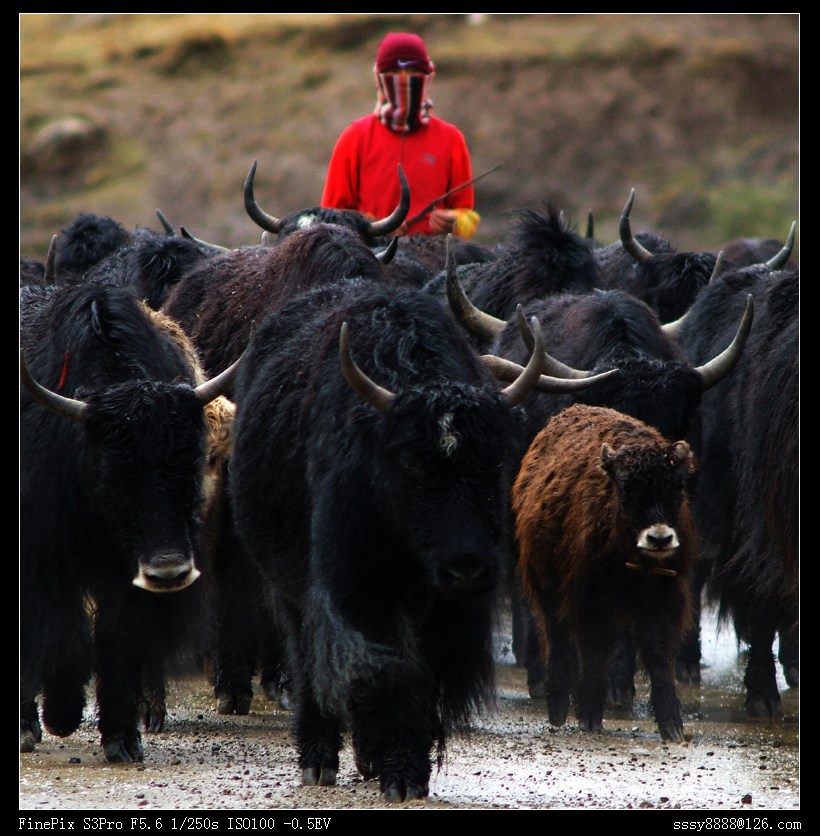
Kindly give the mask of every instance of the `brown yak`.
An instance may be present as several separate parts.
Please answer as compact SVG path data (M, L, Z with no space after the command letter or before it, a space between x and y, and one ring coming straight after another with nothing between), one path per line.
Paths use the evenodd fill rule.
M537 617L547 668L547 701L550 723L558 727L566 721L571 695L581 729L600 732L605 700L607 666L619 629L634 631L642 662L651 682L651 705L662 739L680 742L684 739L680 706L675 688L675 661L678 645L692 618L690 579L696 552L696 535L686 490L696 462L686 441L672 442L646 424L612 409L575 404L553 417L534 439L524 458L512 491L523 590Z

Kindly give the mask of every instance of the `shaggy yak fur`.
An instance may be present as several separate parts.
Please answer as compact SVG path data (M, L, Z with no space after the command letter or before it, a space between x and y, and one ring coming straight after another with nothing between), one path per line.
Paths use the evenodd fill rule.
M479 309L495 317L506 320L514 316L517 306L554 293L583 293L591 290L600 283L600 272L594 256L592 243L572 229L555 206L547 204L544 211L529 209L518 210L508 229L500 254L494 260L463 265L457 268L458 279L469 298ZM426 284L424 289L446 304L446 270Z
M237 532L266 577L285 628L294 688L296 745L304 784L335 784L343 732L350 731L357 769L366 777L378 777L386 801L426 797L435 745L441 762L447 740L456 729L465 729L476 710L493 702L494 689L492 637L495 595L503 565L516 412L448 312L427 293L355 280L321 288L296 299L265 320L252 343L246 374L237 380L235 442L230 474ZM349 384L340 364L340 332L347 323L352 357L374 385L372 399Z
M64 737L77 729L83 717L86 686L95 675L98 724L105 758L112 762L143 760L140 718L150 730L160 730L164 717L165 667L186 644L200 617L197 561L201 554L204 473L209 433L203 412L229 381L210 381L198 386L198 371L174 326L159 324L129 290L84 283L36 289L21 304L21 346L32 378L53 392L70 399L76 421L61 412L66 402L47 408L30 394L31 382L21 392L20 507L21 599L21 750L30 752L43 736L36 698L42 697L42 721L49 732Z
M247 343L252 323L260 323L266 314L281 307L288 299L312 288L348 277L360 277L384 283L383 267L371 249L349 228L326 224L313 226L294 232L275 247L254 246L240 248L212 258L189 271L174 288L162 310L178 321L190 336L196 346L206 373L215 374L225 368L240 356Z
M686 441L670 442L654 429L614 410L577 404L556 415L535 438L523 460L512 491L522 588L538 620L547 670L547 703L550 723L558 727L565 722L572 696L578 721L583 730L601 731L605 700L607 667L619 632L626 628L636 636L640 657L651 681L651 706L663 740L683 741L683 723L675 686L675 658L681 638L692 622L690 578L698 545L685 487L696 464Z
M694 507L701 538L701 559L712 567L706 593L718 604L721 621L732 620L738 639L748 644L749 652L745 675L746 709L750 717L776 717L782 713L772 648L775 636L779 634L779 658L788 686L799 685L799 269L792 266L777 272L760 265L722 273L702 292L681 325L680 342L693 361L713 351L731 328L731 323L750 292L756 300L755 324L740 362L731 379L703 396L703 445L700 457L699 487Z

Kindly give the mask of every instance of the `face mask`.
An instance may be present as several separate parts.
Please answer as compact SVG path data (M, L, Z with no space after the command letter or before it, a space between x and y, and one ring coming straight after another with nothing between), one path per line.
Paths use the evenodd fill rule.
M379 96L376 109L380 122L392 131L399 133L411 132L428 123L433 103L426 96L431 75L420 73L377 73Z

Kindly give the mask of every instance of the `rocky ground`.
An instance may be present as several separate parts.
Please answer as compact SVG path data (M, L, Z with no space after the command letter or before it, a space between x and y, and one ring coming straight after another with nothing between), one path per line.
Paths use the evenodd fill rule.
M732 636L716 633L711 624L704 629L704 681L700 687L680 686L687 742L675 744L662 743L647 708L648 690L641 677L633 716L608 712L601 735L584 734L571 722L559 729L548 726L544 701L533 701L527 696L524 671L511 664L508 634L499 632L498 711L477 721L471 735L451 741L445 766L432 777L429 798L389 808L437 810L649 810L741 815L800 810L799 691L782 687L785 717L773 722L748 721L742 708L743 655L738 655ZM63 740L47 736L35 753L20 755L20 809L27 811L141 811L146 814L155 811L328 811L385 809L376 781L364 781L355 770L348 743L343 750L337 787L301 787L289 729L290 713L258 694L247 717L218 716L210 687L200 673L192 673L174 684L165 732L145 736L146 756L144 764L107 765L91 718L75 735Z

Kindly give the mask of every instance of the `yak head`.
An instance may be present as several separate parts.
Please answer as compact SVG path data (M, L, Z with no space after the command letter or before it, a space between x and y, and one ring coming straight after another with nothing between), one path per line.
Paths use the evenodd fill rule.
M540 380L540 363L538 354L513 382L501 389L479 363L474 381L440 379L407 387L398 393L388 390L366 376L351 357L347 340L347 323L343 323L340 336L340 355L343 375L354 393L377 410L367 457L375 490L375 515L389 523L391 539L405 549L411 560L424 563L424 572L438 592L447 595L471 596L487 594L496 588L500 575L512 461L517 423L512 411Z
M616 447L604 442L601 448L601 467L611 482L620 518L632 538L638 560L626 562L627 568L644 569L651 574L667 574L675 577L678 571L670 566L682 543L691 543L690 522L686 489L690 477L696 468L694 457L686 441L675 442L639 440Z
M80 424L82 436L63 434L67 446L76 442L76 449L64 451L81 461L82 484L76 485L76 493L82 497L89 527L100 526L87 534L134 558L134 564L127 568L133 585L151 592L170 592L186 588L200 576L194 560L199 543L207 437L207 427L203 410L229 387L240 361L212 380L193 386L185 383L135 379L98 388L83 397L65 397L42 386L31 375L21 351L21 372L23 383L33 400L57 415ZM121 575L122 569L113 559L94 570Z

